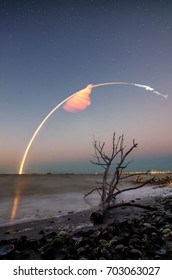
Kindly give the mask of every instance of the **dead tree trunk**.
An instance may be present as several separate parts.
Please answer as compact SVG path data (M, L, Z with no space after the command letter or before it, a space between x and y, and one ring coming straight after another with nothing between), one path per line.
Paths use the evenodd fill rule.
M95 153L96 161L91 161L92 163L101 167L104 169L103 177L102 182L99 187L93 189L85 195L85 197L95 191L97 191L100 195L100 202L96 210L91 213L90 219L94 224L101 223L103 220L104 215L107 209L114 208L114 201L116 196L123 191L119 191L118 186L121 181L126 177L122 176L125 168L129 165L131 161L126 163L126 159L129 154L138 146L133 139L133 145L127 150L124 144L124 138L122 134L116 141L115 132L112 139L112 149L110 155L107 155L104 150L105 146L105 142L102 143L95 140L93 141L93 145ZM138 188L143 186L141 185L132 189ZM133 177L136 174L132 174Z

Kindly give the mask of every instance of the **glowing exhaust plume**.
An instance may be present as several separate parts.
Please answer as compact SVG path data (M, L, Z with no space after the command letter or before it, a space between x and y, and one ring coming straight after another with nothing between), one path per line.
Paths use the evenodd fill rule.
M124 82L107 82L109 83L104 83L93 85L89 85L84 89L77 92L71 95L67 98L65 99L56 106L43 120L36 130L31 139L26 149L20 165L19 172L19 174L22 174L27 155L34 140L39 131L48 119L60 106L64 104L63 109L70 112L74 112L83 110L88 106L91 104L90 94L92 90L92 88L110 85L118 85L116 84L122 85L126 84L127 85L133 85L140 88L144 88L144 89L152 92L167 99L167 95L162 94L150 87L149 86L132 83Z
M75 95L68 100L63 107L63 109L70 112L74 112L81 111L87 108L91 103L90 94L92 90L92 85L90 84L84 89L80 91Z
M41 128L50 116L62 105L70 99L75 96L79 93L79 95L81 91L77 92L71 95L67 98L61 102L46 116L36 130L31 139L25 151L22 161L20 165L19 174L22 174L23 173L23 169L26 158L32 144L37 134ZM91 88L91 85L90 86Z

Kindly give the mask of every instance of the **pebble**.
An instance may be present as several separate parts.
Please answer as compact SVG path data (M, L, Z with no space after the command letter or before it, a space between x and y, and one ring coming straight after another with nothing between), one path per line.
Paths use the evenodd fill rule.
M132 249L130 252L131 255L135 257L141 257L142 256L142 252L140 250L136 249Z
M101 239L100 238L99 243L104 246L108 244L108 241L104 239Z
M56 252L54 248L52 247L50 247L46 249L42 254L43 259L50 260L55 259L55 254Z
M15 247L13 244L10 244L2 246L0 248L0 256L5 256L14 251Z
M170 233L170 229L168 228L167 228L163 230L162 233L162 234L166 234Z
M62 237L66 237L68 235L67 231L62 230L62 231L59 232L58 236Z
M80 254L84 252L85 252L85 251L84 247L81 247L77 249L77 253Z
M63 242L62 238L58 237L56 238L52 241L52 245L56 247L58 247L62 246L64 242Z
M123 250L125 246L122 244L118 244L115 248L116 251L122 251Z

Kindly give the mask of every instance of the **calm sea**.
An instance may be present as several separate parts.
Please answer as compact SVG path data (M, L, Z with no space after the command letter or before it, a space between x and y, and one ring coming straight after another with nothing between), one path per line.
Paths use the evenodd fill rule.
M7 225L13 220L13 223L19 223L24 221L28 221L61 216L73 211L74 212L85 210L97 205L100 198L97 192L92 193L91 195L84 198L84 194L86 193L98 185L102 180L102 175L76 175L70 174L68 175L0 175L0 226ZM153 196L160 192L160 195L165 195L172 191L172 186L158 189L156 186L147 186L135 191L125 192L118 197L119 201L123 200L128 201L134 198L140 197ZM131 183L125 182L125 186L120 187L128 187L133 185Z
M97 186L97 182L101 181L102 176L98 175L21 175L0 175L0 226L11 222L11 216L13 216L13 222L18 223L18 222L27 221L38 219L48 218L53 216L57 217L66 214L71 211L75 212L88 209L97 204L99 198L96 193L88 197L84 198L84 194L93 188Z

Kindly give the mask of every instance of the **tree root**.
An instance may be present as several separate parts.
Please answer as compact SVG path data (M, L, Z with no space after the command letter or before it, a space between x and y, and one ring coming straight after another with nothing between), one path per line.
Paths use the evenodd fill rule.
M100 204L96 211L92 212L90 216L90 220L94 223L92 224L99 224L103 223L103 220L105 215L108 210L120 207L136 207L144 209L149 211L151 211L149 210L154 211L158 210L158 208L154 206L145 205L130 203L132 202L127 202L129 203L123 203L108 205L106 209L103 211L101 207L100 208Z

